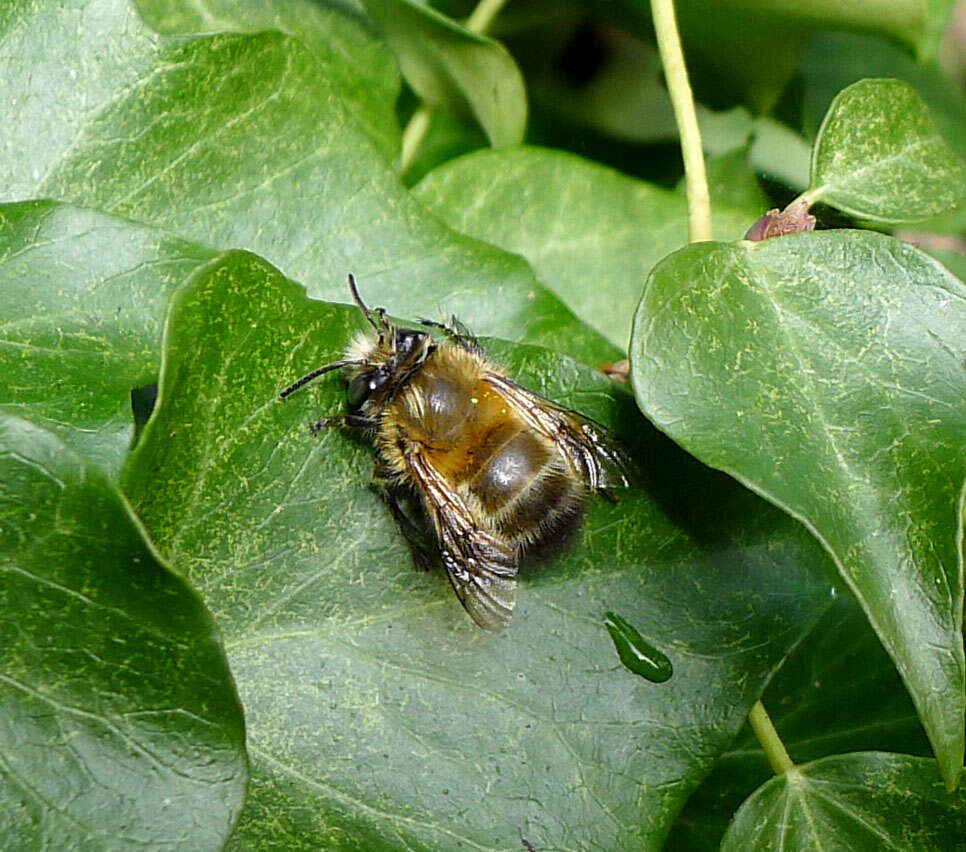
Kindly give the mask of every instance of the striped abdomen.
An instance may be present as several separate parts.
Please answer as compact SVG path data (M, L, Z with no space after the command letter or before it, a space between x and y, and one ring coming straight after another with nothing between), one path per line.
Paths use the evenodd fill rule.
M515 422L512 426L499 429L494 440L480 449L489 450L474 456L474 469L467 472L466 488L481 505L494 527L504 539L520 548L534 545L551 544L550 537L555 536L565 539L570 528L579 522L584 496L582 482L573 475L566 460L547 437Z
M393 420L399 428L393 432L418 446L418 450L469 504L479 505L478 520L487 524L494 534L519 550L549 542L550 537L565 540L568 532L579 521L585 494L583 483L550 438L526 425L513 408L484 378L474 362L462 363L454 358L472 358L456 350L445 350L452 360L430 359L422 371L415 377L394 405Z

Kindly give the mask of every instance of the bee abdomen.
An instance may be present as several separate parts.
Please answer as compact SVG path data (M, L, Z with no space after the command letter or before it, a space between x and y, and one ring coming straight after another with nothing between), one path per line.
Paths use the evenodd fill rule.
M570 530L578 525L584 500L584 489L581 481L575 477L555 446L537 433L525 430L519 432L481 463L478 471L469 484L470 490L493 521L500 536L520 549L546 543L551 536L566 541Z

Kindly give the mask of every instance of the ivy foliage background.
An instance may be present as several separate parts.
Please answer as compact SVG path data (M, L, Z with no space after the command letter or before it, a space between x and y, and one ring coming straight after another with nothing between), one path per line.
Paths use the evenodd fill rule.
M966 104L944 42L951 2L766 3L677 4L707 156L716 240L689 246L678 142L646 3L487 3L339 2L183 3L179 0L13 0L0 11L0 468L0 833L18 848L353 849L683 849L903 845L949 848L966 834L966 796L956 788L963 763L963 509L966 490L966 286L961 282ZM337 357L362 322L344 283L352 271L368 300L401 318L460 316L516 380L611 427L641 463L644 479L614 506L593 502L574 546L524 570L517 616L502 635L484 635L465 617L442 575L418 573L369 481L371 450L344 433L309 436L306 423L343 408L344 387L330 376L282 404L277 392L295 377ZM621 666L603 621L613 609L673 662L671 680L651 684ZM814 205L820 230L751 244L740 238L762 214L799 196ZM797 766L776 777L744 718L761 698ZM137 430L130 401L159 394L148 424ZM629 388L598 369L628 355Z

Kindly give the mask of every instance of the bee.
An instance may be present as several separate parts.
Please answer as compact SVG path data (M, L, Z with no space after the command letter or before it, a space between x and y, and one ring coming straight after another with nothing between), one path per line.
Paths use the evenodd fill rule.
M626 453L603 427L516 384L488 359L476 339L454 316L449 324L420 319L421 329L397 327L387 320L384 308L368 309L349 275L351 294L372 330L357 334L341 359L308 373L280 392L283 399L321 375L341 368L347 377L347 413L320 419L310 427L313 435L330 426L357 429L376 447L373 479L420 568L442 563L459 601L476 624L491 632L508 625L516 603L518 566L523 554L569 539L579 526L588 494L597 493L614 500L613 489L628 486L631 464ZM408 502L420 510L425 531L402 508ZM443 339L435 338L428 329L436 328Z

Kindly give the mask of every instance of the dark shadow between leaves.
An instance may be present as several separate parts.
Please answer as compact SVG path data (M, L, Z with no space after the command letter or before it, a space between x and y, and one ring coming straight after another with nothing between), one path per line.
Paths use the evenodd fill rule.
M779 511L726 474L705 465L682 449L641 414L629 393L626 398L622 396L615 415L614 431L628 448L642 472L641 489L653 498L667 518L687 532L695 541L709 548L733 538L735 529L747 526L747 518Z
M129 449L133 450L139 441L144 428L154 410L158 395L158 385L156 381L147 385L132 389L130 393L130 400L134 427L134 431Z

